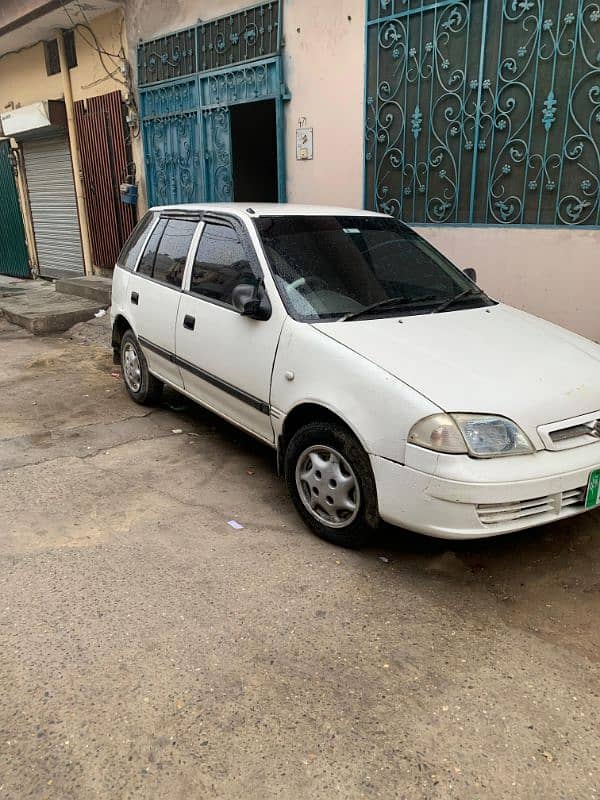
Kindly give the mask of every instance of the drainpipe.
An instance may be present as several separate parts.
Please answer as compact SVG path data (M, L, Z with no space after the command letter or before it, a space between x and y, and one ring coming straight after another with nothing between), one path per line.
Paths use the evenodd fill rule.
M21 147L15 142L11 142L12 152L14 156L16 165L17 184L18 188L24 226L27 247L29 254L31 271L34 278L39 277L39 265L29 197L26 175L23 158L23 153Z
M72 161L75 190L80 227L85 274L90 277L93 273L92 258L84 187L83 187L81 166L74 114L74 107L70 74L67 59L62 30L58 30L57 39L60 64L63 83L63 88L70 144L70 150Z

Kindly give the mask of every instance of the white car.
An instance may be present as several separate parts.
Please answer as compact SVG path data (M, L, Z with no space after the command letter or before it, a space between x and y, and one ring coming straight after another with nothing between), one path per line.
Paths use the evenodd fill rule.
M600 504L600 345L489 298L473 281L410 229L387 215L340 208L284 205L207 204L154 208L142 219L125 246L114 271L112 303L113 345L130 396L138 403L156 403L165 383L277 449L279 464L299 514L316 534L338 545L358 546L366 542L380 519L410 530L448 539L476 538L509 532L578 514Z

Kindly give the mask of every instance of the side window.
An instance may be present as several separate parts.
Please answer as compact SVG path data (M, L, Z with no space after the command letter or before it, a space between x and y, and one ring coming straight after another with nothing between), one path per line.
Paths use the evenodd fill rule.
M208 222L205 226L198 247L194 261L191 279L190 292L231 306L232 290L241 283L256 284L257 278L250 264L246 251L236 231L230 225Z
M153 273L155 259L157 250L168 220L160 219L158 223L149 239L139 264L137 273L151 277Z
M185 265L192 238L198 224L198 221L172 218L167 220L167 224L157 249L152 277L157 280L176 287L181 287Z
M153 212L148 212L139 222L134 229L127 240L118 258L117 263L118 266L129 271L134 270L146 236L150 227L154 223L155 216Z

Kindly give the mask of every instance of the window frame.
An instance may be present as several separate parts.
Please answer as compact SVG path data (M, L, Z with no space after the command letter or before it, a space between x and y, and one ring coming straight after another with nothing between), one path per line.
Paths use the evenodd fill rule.
M61 73L58 43L56 36L55 38L44 41L44 56L47 78ZM75 29L73 28L59 33L63 38L68 70L72 69L78 66L75 33Z
M193 269L198 249L207 224L223 225L232 228L238 236L252 270L256 275L257 279L263 283L263 291L267 294L264 282L264 274L257 251L251 238L247 227L242 220L237 217L226 214L218 215L211 212L205 212L195 235L196 241L192 240L189 256L183 283L183 293L192 297L233 312L240 315L240 311L231 304L192 291L191 284Z
M156 219L156 214L151 211L147 211L139 220L123 245L115 262L115 266L129 273L136 272L141 256L145 249L148 237L155 227ZM130 251L139 242L141 242L141 247L131 268L125 266L126 259L122 259L122 255L131 244ZM137 230L143 230L144 223L147 218L152 218L148 227L144 233L140 234Z
M334 323L340 321L341 317L327 317L319 319L306 319L297 311L292 302L278 280L278 274L272 265L258 224L260 219L269 218L269 213L252 219L252 223L260 245L261 251L267 265L274 284L276 292L280 299L288 316L300 323L309 325ZM380 218L392 220L429 248L433 249L452 269L463 275L463 271L458 267L436 247L429 242L409 225L393 217L377 212L366 212L351 215L337 214L330 215L337 218L347 216L359 219L365 219ZM299 216L318 217L323 215L306 213L297 215L297 214L280 215L292 217ZM484 293L485 297L490 301L489 305L496 305L497 302Z
M203 229L202 218L202 214L193 212L179 213L170 211L158 212L148 212L155 213L155 219L148 232L142 248L138 257L134 272L138 277L177 292L183 292L185 287L190 264L191 254L196 252L194 243L198 240L198 230ZM196 229L191 238L182 277L181 285L177 286L144 274L139 272L139 265L148 245L150 239L159 223L164 219L183 219L187 221L192 221L196 223ZM162 234L157 245L159 246L162 239ZM164 227L166 232L167 226Z

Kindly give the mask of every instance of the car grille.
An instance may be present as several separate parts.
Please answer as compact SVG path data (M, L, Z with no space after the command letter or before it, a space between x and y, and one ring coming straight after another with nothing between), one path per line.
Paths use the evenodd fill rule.
M550 520L560 516L564 509L571 507L583 507L585 502L586 486L556 494L515 502L487 504L478 504L476 508L480 522L487 527L497 525L502 525L521 520L526 523L539 518L546 517Z
M541 426L538 430L546 448L550 450L563 450L600 442L600 412L595 412L581 417Z

